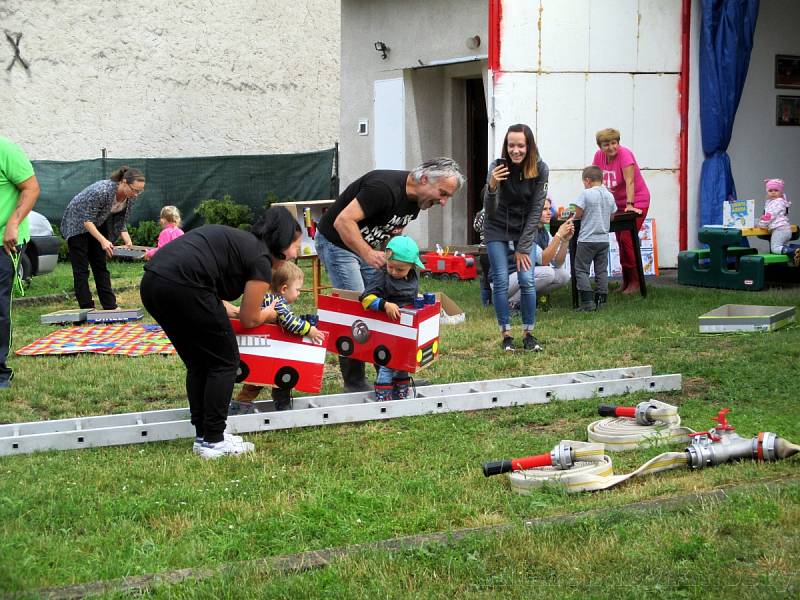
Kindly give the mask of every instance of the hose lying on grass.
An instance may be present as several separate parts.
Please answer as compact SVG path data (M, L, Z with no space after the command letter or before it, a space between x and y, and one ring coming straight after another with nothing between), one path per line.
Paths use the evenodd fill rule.
M560 484L569 492L593 491L611 488L631 478L673 469L689 467L695 469L718 465L739 460L774 461L787 458L799 452L800 447L771 432L762 432L749 439L739 436L725 418L729 409L723 409L716 418L717 425L708 431L688 433L692 443L682 452L665 452L648 461L632 472L622 475L614 475L612 460L606 453L604 443L563 440L549 453L514 459L484 463L483 470L485 477L507 472L513 490L522 494L528 494L533 490L546 484ZM601 414L609 414L609 407L601 407ZM626 418L636 419L636 413ZM612 407L616 416L617 407Z

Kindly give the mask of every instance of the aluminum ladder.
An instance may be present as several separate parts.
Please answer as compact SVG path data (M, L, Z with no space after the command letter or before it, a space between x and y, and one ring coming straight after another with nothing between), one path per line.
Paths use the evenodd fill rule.
M555 400L601 398L633 392L657 392L681 390L681 374L653 375L650 366L632 367L425 386L418 388L415 398L377 403L371 392L298 397L293 400L293 410L275 412L272 401L256 402L259 413L227 417L227 432L245 433L386 419L421 415L548 403ZM194 429L189 420L189 408L172 409L0 425L0 456L31 453L36 451L63 450L142 443L194 437Z

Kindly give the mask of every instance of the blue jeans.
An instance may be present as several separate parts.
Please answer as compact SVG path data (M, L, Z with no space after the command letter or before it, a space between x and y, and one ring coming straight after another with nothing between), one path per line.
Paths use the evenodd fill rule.
M11 257L4 251L0 250L0 381L7 382L13 377L13 370L6 365L6 360L10 349L11 341L11 301L15 270Z
M324 237L325 236L318 230L314 238L317 253L329 276L331 283L335 288L359 292L363 292L365 288L365 283L377 274L377 270L370 266L354 252L338 247Z
M379 366L377 376L375 382L376 385L391 385L394 379L407 379L409 376L408 372L395 370L384 366Z
M491 267L493 288L492 299L498 323L502 332L510 331L511 327L509 321L508 287L509 279L509 259L514 253L507 242L497 241L491 241L486 244ZM526 271L518 271L518 280L521 296L520 301L523 327L526 332L532 331L535 325L536 295L534 276L535 253L530 256L531 268Z

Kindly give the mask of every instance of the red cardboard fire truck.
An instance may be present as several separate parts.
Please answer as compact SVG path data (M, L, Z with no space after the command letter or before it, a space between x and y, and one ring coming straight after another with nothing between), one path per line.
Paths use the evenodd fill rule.
M383 312L365 310L359 301L346 298L335 294L330 296L318 295L318 329L328 332L327 344L329 351L358 360L413 373L434 361L439 352L439 330L441 305L439 301L416 308L409 306L400 308L400 321L393 321Z
M269 385L285 389L291 389L311 393L318 393L321 388L326 352L326 344L314 344L309 338L286 333L278 325L266 324L246 330L237 319L230 319L238 343L240 355L240 366L236 381L260 385Z
M438 279L469 280L477 278L477 265L474 256L467 254L440 254L436 252L428 252L421 255L421 260L425 265L425 269L420 273L424 277L433 277Z

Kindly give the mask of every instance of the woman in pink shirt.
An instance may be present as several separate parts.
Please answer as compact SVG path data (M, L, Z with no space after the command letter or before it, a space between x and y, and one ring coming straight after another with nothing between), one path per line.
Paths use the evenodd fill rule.
M169 242L185 234L180 228L181 218L179 210L174 206L169 205L162 208L160 212L160 222L162 230L158 237L157 246L146 251L144 259L149 260L155 253L160 248Z
M596 141L599 149L595 154L592 164L599 167L603 172L603 183L615 198L618 210L637 212L636 229L640 230L648 212L650 200L650 194L635 158L631 150L620 145L620 132L612 127L597 132ZM617 232L623 278L622 293L627 294L638 292L640 288L631 239L627 232Z

